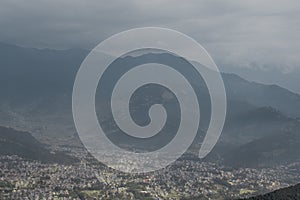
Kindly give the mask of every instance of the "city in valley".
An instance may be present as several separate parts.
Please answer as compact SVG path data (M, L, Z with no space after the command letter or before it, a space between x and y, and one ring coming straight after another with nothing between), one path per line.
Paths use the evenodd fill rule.
M259 0L243 1L233 0L221 1L199 0L186 1L180 0L85 0L0 0L0 200L300 200L300 0Z
M111 169L91 159L68 165L60 164L47 164L36 161L29 161L14 155L8 156L0 156L0 199L175 199L233 199L242 198L264 193L293 184L300 182L300 163L296 163L285 166L279 166L275 168L259 168L255 169L247 168L231 168L213 163L182 159L163 169L158 171L141 174L128 174Z

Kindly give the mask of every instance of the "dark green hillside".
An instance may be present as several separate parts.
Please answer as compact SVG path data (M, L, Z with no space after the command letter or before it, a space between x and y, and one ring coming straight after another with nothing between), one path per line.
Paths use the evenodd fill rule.
M288 187L286 188L280 189L270 193L264 195L256 196L258 197L253 197L243 200L299 200L300 198L300 184L296 184L298 185Z
M70 164L78 160L74 158L61 152L53 153L48 150L45 145L36 140L31 134L27 132L23 132L12 129L13 128L0 127L0 155L17 155L26 159L31 160L37 160L46 163L53 163Z

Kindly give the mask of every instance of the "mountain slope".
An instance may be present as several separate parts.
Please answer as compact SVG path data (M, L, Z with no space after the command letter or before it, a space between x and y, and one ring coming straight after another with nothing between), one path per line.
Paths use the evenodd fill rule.
M60 104L56 101L64 95L67 99L66 104L70 104L70 99L74 80L76 73L80 66L88 51L75 49L67 50L52 50L46 49L42 50L30 48L26 48L10 45L0 43L0 75L1 103L5 102L14 105L20 105L34 101L41 101L39 105L35 105L46 109L55 105L48 103L45 99L50 99L52 103ZM227 97L229 101L235 101L246 102L257 107L270 106L282 112L286 115L300 118L300 95L290 92L290 91L275 85L266 85L248 81L234 74L229 74L223 73L222 76L226 87ZM120 59L130 65L142 61L145 63L150 60L166 61L171 65L182 69L183 73L188 68L182 61L180 66L174 56L164 53L148 53L134 57L130 56ZM200 88L204 87L201 82L197 82ZM187 75L194 76L192 72L186 72ZM48 109L51 111L54 109Z
M238 167L270 167L278 165L282 165L300 161L299 153L300 151L300 135L298 131L294 130L296 132L289 132L273 135L263 137L245 144L233 149L232 151L227 152L224 156L225 164Z
M284 131L294 124L298 120L288 117L287 117L277 110L271 107L260 107L258 108L254 107L248 109L244 107L239 109L239 113L234 114L230 116L227 116L227 120L223 132L225 133L223 138L229 140L228 142L237 144L241 144L266 136L278 134Z
M26 159L33 160L37 160L42 162L51 163L58 163L69 164L77 161L77 159L60 152L55 153L51 153L48 149L46 149L44 144L42 144L35 139L30 133L17 131L11 128L0 127L0 155L17 155Z
M28 130L40 139L49 138L49 143L57 145L65 137L65 144L70 144L70 138L76 131L73 121L71 106L71 97L73 84L78 68L88 52L83 50L67 50L63 51L53 50L43 50L0 44L0 121L0 125L15 127L22 130ZM232 149L249 154L258 150L251 148L254 144L263 146L261 140L268 142L272 136L276 135L273 147L284 137L285 132L294 122L296 117L300 118L300 96L278 86L260 84L248 81L236 75L222 73L228 100L227 119L220 143L222 143L219 152L224 153ZM187 70L189 66L182 58L164 53L148 53L135 56L126 56L119 59L119 64L127 68L134 64L161 61L179 69L188 76L196 87L197 93L201 100L201 119L207 119L211 116L205 116L210 110L209 95L204 83L198 80L194 72ZM140 120L148 111L146 106L141 112L134 113ZM121 72L115 69L105 80L111 80ZM102 104L97 101L96 105L98 110L109 108L106 104ZM107 120L107 126L110 128L111 120ZM207 123L200 127L205 131ZM290 129L294 131L291 135L296 134L297 129ZM227 146L230 142L237 146ZM173 120L169 124L175 124ZM287 141L293 143L292 139ZM103 112L102 117L107 113ZM243 150L246 147L249 151ZM260 147L261 151L266 150Z
M206 159L213 161L222 161L224 164L235 167L268 167L282 164L286 164L300 161L299 151L300 153L300 122L296 119L287 117L278 111L270 107L262 107L238 114L227 119L226 125L219 141L216 146Z
M300 95L292 92L288 90L277 85L267 85L248 81L234 74L227 74L225 73L222 75L226 89L228 99L238 101L247 102L255 106L260 107L270 106L280 111L287 116L300 118L299 112L300 104Z
M267 194L256 196L258 197L253 197L245 199L243 200L299 200L300 198L300 184L296 184L298 185L288 187L286 188L280 189Z

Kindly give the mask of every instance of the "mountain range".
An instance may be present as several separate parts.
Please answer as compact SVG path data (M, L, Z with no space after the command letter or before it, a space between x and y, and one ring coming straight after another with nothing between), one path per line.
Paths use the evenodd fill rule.
M80 49L58 50L26 48L7 44L0 44L0 125L7 126L30 132L39 140L50 145L81 145L76 134L76 130L73 123L71 105L72 89L76 74L83 60L89 51ZM235 74L221 73L224 82L227 95L227 117L222 135L217 145L207 158L208 160L221 161L229 165L238 166L266 166L299 161L299 141L300 95L290 91L277 85L266 85L246 80ZM114 62L116 66L122 62L122 66L129 69L130 66L149 62L162 61L179 70L188 76L196 91L197 95L201 100L200 104L202 120L199 133L199 141L207 127L209 120L210 105L209 94L201 76L197 75L192 71L188 71L189 67L187 63L179 57L164 53L147 53L135 56L125 56ZM141 113L132 113L138 119L147 123L147 116L143 115L148 111L143 109ZM96 106L98 111L106 112L109 107L101 101L97 101ZM123 138L114 131L109 137L116 142L124 142ZM111 127L111 119L103 119L104 126ZM120 72L112 70L107 79L111 79ZM175 127L170 127L166 132L177 129ZM158 98L162 93L153 93ZM175 102L169 102L170 107ZM100 123L102 118L98 115ZM177 120L176 116L171 120Z

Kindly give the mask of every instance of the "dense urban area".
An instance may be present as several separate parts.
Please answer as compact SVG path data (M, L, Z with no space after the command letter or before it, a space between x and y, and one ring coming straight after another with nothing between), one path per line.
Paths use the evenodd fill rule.
M296 163L283 167L254 169L248 168L231 168L212 163L193 160L180 160L162 170L143 174L128 174L116 171L106 167L94 161L82 161L79 163L70 165L54 164L47 164L36 161L32 161L26 160L17 156L0 156L0 199L233 199L242 198L264 193L293 184L300 182L300 175L299 171L300 163Z

